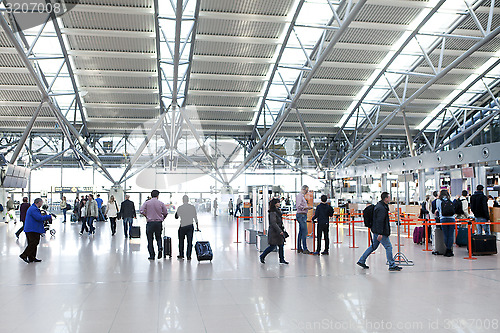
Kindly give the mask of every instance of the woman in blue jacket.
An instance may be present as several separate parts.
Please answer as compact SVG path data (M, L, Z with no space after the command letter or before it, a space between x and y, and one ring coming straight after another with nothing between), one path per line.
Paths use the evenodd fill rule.
M51 221L52 219L51 215L42 215L40 209L44 201L40 198L36 198L32 206L27 210L25 223L24 224L24 232L26 233L27 241L27 246L23 253L20 256L21 259L27 263L34 262L41 262L42 260L36 258L37 249L40 239L40 235L45 233L44 221Z

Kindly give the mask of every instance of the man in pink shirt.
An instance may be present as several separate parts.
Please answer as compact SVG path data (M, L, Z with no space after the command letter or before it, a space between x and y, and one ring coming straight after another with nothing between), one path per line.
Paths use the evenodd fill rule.
M162 258L162 241L161 237L162 231L162 221L166 218L168 214L167 209L164 203L158 200L159 192L158 190L154 190L150 193L152 198L144 202L140 209L140 213L147 218L146 232L148 243L148 250L150 255L148 259L153 261L155 258L155 253L153 243L153 237L156 238L158 249L158 259Z
M307 214L308 210L312 209L314 207L308 206L307 202L304 196L308 191L309 189L307 185L303 185L301 192L297 195L296 200L296 208L297 210L296 215L296 219L299 224L299 229L297 247L297 252L300 253L309 254L312 253L308 250L306 240L308 232L307 225Z

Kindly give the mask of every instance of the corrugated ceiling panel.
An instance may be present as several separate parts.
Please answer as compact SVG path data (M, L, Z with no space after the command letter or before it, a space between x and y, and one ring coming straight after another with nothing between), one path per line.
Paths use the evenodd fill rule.
M8 106L0 106L0 116L10 116L27 117L31 117L34 113L36 111L37 107L32 107ZM53 114L49 108L47 107L43 107L40 111L39 116L44 117L53 116Z
M199 34L226 36L259 37L257 38L278 38L283 27L283 23L271 22L247 21L225 20L204 18L200 18L197 30Z
M466 29L477 30L477 26L472 18L472 17L469 16L459 27L461 29ZM476 15L478 19L481 23L483 27L487 27L488 18L489 14L487 13L476 13ZM500 24L500 15L496 14L493 15L492 24L492 30L499 26ZM489 4L488 6L484 6L484 8L489 8ZM498 7L498 2L494 4Z
M264 76L267 74L270 64L246 63L237 63L215 62L202 62L194 61L192 67L193 65L192 73L213 74L226 74L241 75L260 76Z
M158 98L158 94L136 94L130 93L124 94L98 93L90 92L85 96L83 98L86 103L107 103L130 104L148 104L157 105L159 102Z
M105 70L128 71L151 72L156 72L156 60L151 58L141 59L113 58L106 58L86 57L76 56L72 58L74 59L75 69L94 70Z
M190 90L216 91L228 91L251 92L259 92L263 86L263 82L255 81L248 81L226 80L211 80L195 79L191 79L190 84Z
M146 38L134 38L112 37L91 36L75 35L68 35L69 47L73 50L105 51L118 52L129 52L148 53L152 54L155 53L155 43L154 39Z
M450 86L450 89L442 90L431 89L427 89L423 94L419 96L419 99L443 99L447 97L453 90L455 86ZM415 88L408 88L407 90L406 97L410 96L418 90ZM401 87L396 89L397 92L400 98L403 96L403 87Z
M0 30L0 47L13 47L12 43L9 41L7 37L3 31L4 30Z
M349 62L369 64L379 64L383 60L387 53L386 51L357 50L352 49L334 48L325 61ZM316 57L313 58L316 59Z
M65 0L66 3L80 4L93 5L119 6L127 7L148 8L152 8L153 4L153 0Z
M239 97L217 96L189 96L189 103L194 105L205 106L211 106L218 107L216 106L225 107L229 107L233 106L238 107L253 107L257 105L259 98L249 97Z
M252 128L252 125L226 125L220 124L222 125L205 125L201 126L202 130L206 133L204 134L211 133L226 132L230 135L233 133L239 134L242 133L247 133L251 132Z
M142 118L149 119L157 117L159 114L159 109L152 108L151 110L141 109L128 109L120 108L114 109L110 108L88 107L87 105L86 109L88 117L97 118Z
M28 123L28 121L0 121L0 128L16 128L23 129L27 127ZM56 127L56 121L43 121L43 117L39 117L35 122L33 127L36 128L51 129L55 129Z
M330 124L334 125L335 124L342 118L342 114L332 114L334 113L326 115L327 114L301 114L302 118L306 124L307 126L307 123L319 123ZM298 119L296 113L292 112L288 117L286 123L297 123L298 125Z
M469 56L457 66L457 68L472 69L476 69L485 63L488 59L483 57L477 57ZM442 67L443 68L447 66L454 61L458 57L454 56L443 56ZM434 66L438 67L440 54L438 50L429 56ZM427 65L427 63L423 61L422 65Z
M35 85L34 81L29 74L25 73L1 73L0 71L0 84L9 85Z
M258 44L242 43L220 42L198 41L195 44L195 54L198 55L221 56L242 57L268 58L272 58L276 49L276 45L270 44Z
M0 90L0 100L9 101L18 101L37 102L41 102L42 100L41 93L37 91L29 91L9 90Z
M447 39L446 44L446 49L459 50L465 51L469 49L478 42L474 40L465 39L451 38L452 39ZM500 48L500 38L497 37L492 40L479 49L478 51L497 52Z
M421 9L419 8L411 8L387 6L375 5L368 3L363 6L360 12L356 17L355 21L369 22L391 24L397 24L406 25L410 24L415 17L420 13Z
M153 89L157 89L158 81L156 77L126 77L104 76L78 75L78 79L79 77L80 86L85 87L98 87L121 88L132 88Z
M154 32L154 20L150 17L143 15L116 14L110 13L87 12L71 11L62 16L63 25L67 28L89 29L106 30L137 31Z
M271 1L267 0L241 0L237 1L231 0L203 0L201 3L201 11L218 12L239 13L264 15L285 16L287 15L293 2L292 0L275 0Z
M360 44L381 45L392 45L402 36L403 32L400 31L384 30L364 29L356 28L349 28L342 36L339 42Z
M212 111L199 111L198 113L199 119L204 120L209 120L232 121L243 121L250 122L252 119L254 114L251 112L232 112Z
M150 124L146 123L145 122L146 128L140 127L137 123L131 122L94 122L90 120L88 122L88 126L94 130L108 131L111 130L132 130L140 128L141 131L150 128Z
M306 88L304 92L306 94L332 95L354 96L361 90L361 86L344 85L324 84L310 84Z
M345 68L325 67L321 67L314 76L316 78L334 79L357 80L367 80L374 71L371 69L363 69Z
M300 99L297 104L297 107L299 108L299 112L301 108L306 109L321 109L340 110L344 110L348 108L351 103L351 101L342 101L320 100L308 100Z
M14 68L24 67L24 64L20 58L17 54L14 54L0 53L0 67L16 67Z

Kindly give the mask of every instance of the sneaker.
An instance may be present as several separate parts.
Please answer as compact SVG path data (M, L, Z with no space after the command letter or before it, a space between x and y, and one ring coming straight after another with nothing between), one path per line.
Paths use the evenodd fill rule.
M325 251L321 252L321 255L329 255L329 252L328 251Z
M263 257L261 256L259 256L260 262L263 264L265 264L265 261Z
M311 252L307 249L305 249L301 252L304 254L311 254Z
M297 249L297 253L301 253L304 251L301 249Z
M314 255L320 255L320 252L316 251L316 252L311 253Z
M184 259L184 256L178 255L177 258L180 259Z
M34 258L36 259L34 259L29 262L42 262L42 260L40 259Z
M401 271L402 269L402 267L396 266L391 266L393 267L389 267L389 271Z
M83 232L79 232L79 235L83 235Z
M358 261L357 264L359 266L363 268L364 269L369 269L369 265L368 267L365 263L362 263Z
M162 250L159 250L158 255L158 257L156 258L161 259L162 257Z
M27 259L27 258L22 256L22 255L19 256L24 262L29 263L31 262Z
M278 263L287 265L290 263L284 260L282 261L281 261Z

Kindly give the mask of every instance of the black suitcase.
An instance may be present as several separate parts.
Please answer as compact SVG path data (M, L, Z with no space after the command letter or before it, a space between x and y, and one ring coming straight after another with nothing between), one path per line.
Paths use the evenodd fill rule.
M140 226L131 226L130 231L130 238L140 238L141 236Z
M197 256L197 260L200 261L209 260L210 262L213 258L213 253L209 242L207 241L197 241L195 244L195 251Z
M471 239L472 255L486 255L497 254L496 236L492 235L473 235Z
M163 238L163 249L164 257L165 259L168 255L171 259L172 255L172 244L171 237L165 236Z
M466 227L458 227L457 232L458 230L455 243L460 247L469 245L468 244L468 228Z

